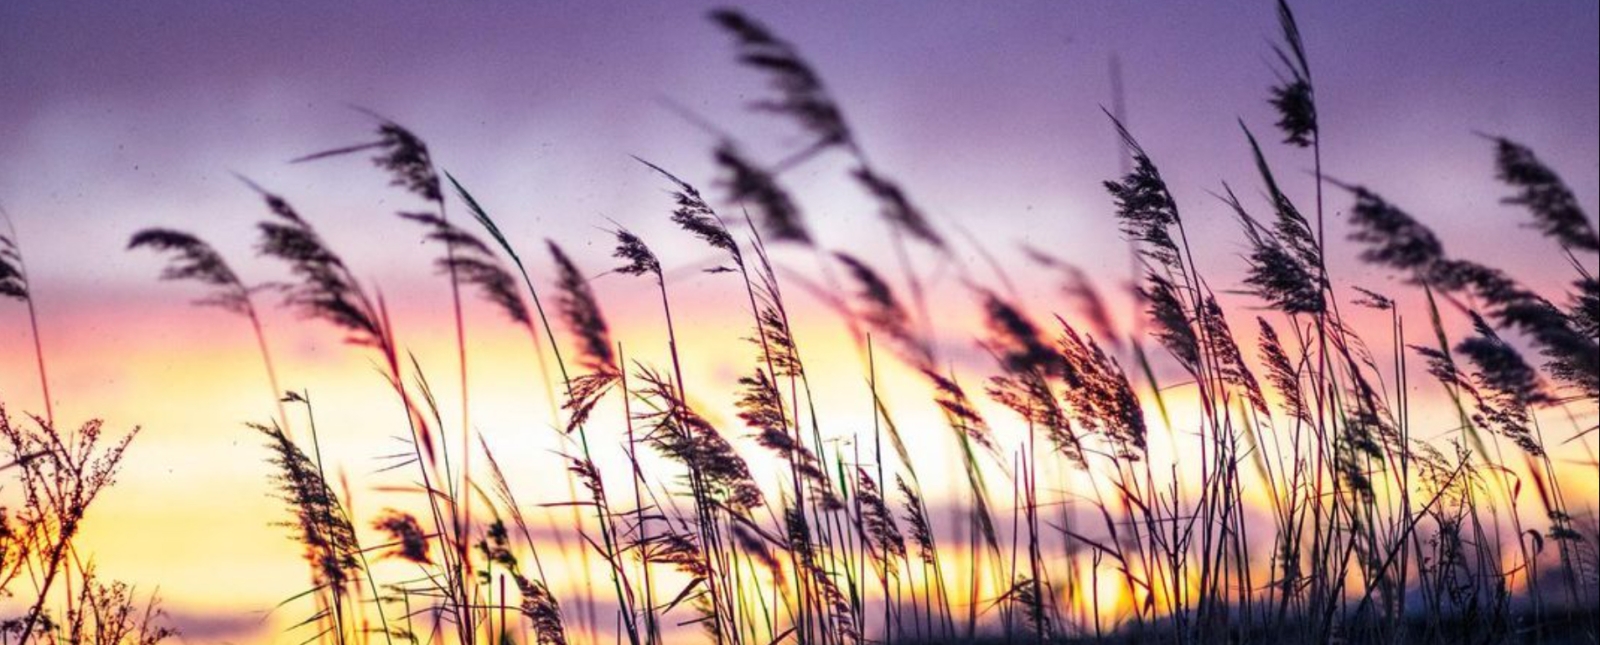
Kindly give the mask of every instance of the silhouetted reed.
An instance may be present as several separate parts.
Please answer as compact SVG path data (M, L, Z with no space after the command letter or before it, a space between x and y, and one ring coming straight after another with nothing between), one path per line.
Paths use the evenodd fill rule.
M730 143L724 143L714 151L714 160L725 176L720 181L729 201L747 204L754 208L758 220L766 231L766 235L775 242L790 242L811 246L813 239L798 207L785 189L778 184L776 176L771 172L758 166L746 158L741 151Z
M0 207L0 219L4 219L7 226L7 232L0 235L0 298L14 299L23 302L27 308L35 358L46 422L54 425L54 403L51 396L37 313L25 263L9 213Z
M357 554L361 551L354 528L337 496L325 480L320 466L302 451L278 427L252 424L252 428L263 434L273 455L268 461L278 470L274 478L280 494L296 519L288 524L303 547L313 573L313 588L319 593L327 593L332 602L324 611L307 619L307 623L330 619L331 630L314 634L313 639L332 634L336 642L345 642L345 622L351 619L346 613L350 586L364 570Z
M1517 194L1503 200L1509 204L1519 205L1528 209L1540 231L1559 242L1566 248L1577 251L1600 252L1600 236L1579 204L1577 198L1563 180L1526 146L1502 137L1494 137L1497 176L1500 180L1517 189Z
M399 213L445 249L431 260L456 288L466 284L534 339L547 396L557 398L540 349L548 341L560 371L557 452L568 477L572 523L553 530L577 537L604 572L551 568L505 474L536 466L472 444L464 413L460 450L445 441L440 402L376 296L287 201L258 188L273 216L259 225L261 254L286 262L294 281L281 287L287 306L373 349L408 418L408 449L389 465L417 467L426 514L387 508L359 523L324 478L320 455L304 453L279 426L252 426L264 433L312 573L317 640L366 642L369 610L386 640L553 645L608 638L640 645L678 642L691 627L718 645L955 642L1298 643L1556 640L1556 622L1593 604L1596 530L1561 484L1573 467L1552 457L1562 444L1591 441L1592 431L1545 439L1558 405L1587 412L1600 387L1600 288L1589 260L1600 244L1573 191L1526 146L1494 137L1497 173L1539 232L1560 245L1577 274L1556 297L1473 259L1452 256L1429 226L1370 190L1323 177L1318 97L1302 26L1281 0L1270 101L1284 145L1311 159L1305 187L1274 171L1256 134L1241 122L1261 200L1224 182L1218 196L1243 230L1243 292L1261 307L1252 332L1234 329L1242 309L1208 281L1207 250L1191 237L1177 199L1153 157L1120 119L1110 119L1129 156L1127 168L1104 184L1108 213L1136 249L1138 320L1122 331L1087 274L1032 240L1023 253L1057 280L1076 315L1055 314L1002 275L1000 290L966 273L954 244L900 183L869 162L839 100L794 44L738 10L714 10L711 19L770 88L748 107L789 120L805 134L801 146L770 164L721 134L712 145L714 197L660 165L637 159L665 183L667 220L713 253L704 283L744 292L746 357L717 390L682 359L707 350L680 342L668 287L678 288L669 247L613 222L610 273L653 281L671 369L627 358L578 259L550 241L555 312L571 338L558 344L528 267L479 199L439 169L420 136L380 118L376 139L300 159L369 153L391 182L434 209ZM884 222L902 273L886 278L875 255L828 247L783 173L822 155L837 155ZM1349 192L1348 229L1364 263L1396 273L1427 297L1429 341L1407 332L1407 299L1336 282L1327 269L1325 180ZM161 277L202 283L207 303L257 320L248 286L208 244L182 231L148 229L129 242L171 256ZM808 300L787 300L783 288L796 281L842 317L866 381L808 370ZM948 263L983 326L977 333L953 329L955 300L931 307L914 250ZM1417 426L1409 361L1419 358L1457 412L1442 428ZM30 292L13 237L0 237L0 295L27 301ZM16 562L48 563L35 542L0 540L0 582L24 576ZM421 575L381 586L365 557L370 550ZM872 409L834 410L813 393L813 376ZM813 256L825 281L815 286L782 263L792 251ZM889 402L890 380L910 378L926 400ZM447 201L463 204L488 238L447 220ZM919 403L950 431L939 435L898 410ZM609 599L556 597L601 579L610 583ZM466 409L466 341L458 295L454 306ZM0 538L24 529L35 516L0 514ZM44 454L17 445L12 468L34 470ZM949 462L924 463L934 440L953 448ZM954 360L967 340L993 363ZM383 535L385 544L362 550L356 527ZM988 399L1021 418L990 423ZM1161 343L1168 359L1144 354L1145 336ZM569 625L562 604L585 611L588 619ZM904 370L879 370L884 346ZM718 406L730 404L741 427L725 425ZM1147 419L1147 404L1159 409L1166 433ZM621 417L601 404L618 391ZM1471 325L1472 334L1452 342L1449 331ZM964 238L981 255L988 236ZM730 227L717 208L742 213ZM771 457L746 461L746 447Z
M209 293L194 303L198 306L216 307L243 317L249 322L260 352L272 398L277 408L280 427L288 434L290 425L279 394L283 392L252 295L272 285L246 285L221 254L208 243L190 233L165 228L151 228L139 231L130 238L128 249L145 248L170 255L171 259L163 268L160 276L163 280L196 282L207 288Z
M735 38L741 63L764 72L779 96L755 101L750 105L755 109L789 117L814 137L815 141L802 152L803 157L830 146L853 144L851 134L840 109L824 87L820 77L789 43L775 35L762 24L733 9L719 9L711 12L711 19Z

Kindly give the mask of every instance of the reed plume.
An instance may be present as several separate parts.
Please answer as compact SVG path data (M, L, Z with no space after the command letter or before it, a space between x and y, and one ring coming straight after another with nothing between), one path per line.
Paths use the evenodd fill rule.
M200 306L215 306L235 314L254 315L250 300L252 289L245 285L221 255L211 245L189 233L169 229L151 228L136 232L130 239L127 249L148 248L154 251L171 254L172 258L162 270L161 280L192 281L211 288L211 292L195 303Z
M305 557L312 565L314 586L319 591L327 591L335 600L328 610L342 634L342 603L348 587L363 570L357 555L361 550L353 528L335 492L326 482L319 466L285 435L280 428L259 424L246 424L264 435L273 456L268 460L277 470L274 479L281 497L294 514L294 521L283 524L293 530L297 540L305 548Z
M1276 389L1283 400L1282 411L1291 418L1304 423L1312 423L1311 411L1301 385L1302 367L1290 359L1274 327L1263 318L1258 318L1258 342L1261 359L1267 369L1267 379Z
M1259 172L1275 214L1272 228L1265 228L1249 215L1231 189L1224 185L1225 195L1224 200L1238 216L1251 248L1248 258L1250 266L1245 282L1255 294L1274 308L1287 314L1322 314L1325 308L1324 293L1328 288L1320 273L1323 262L1321 250L1308 221L1279 187L1253 134L1246 127L1245 134L1251 146Z
M1533 408L1551 402L1535 369L1526 362L1519 351L1501 338L1483 318L1474 313L1472 317L1475 335L1461 341L1455 348L1477 369L1472 375L1476 384L1475 391L1483 397L1479 406L1478 423L1496 429L1531 456L1542 457L1545 450L1530 428Z
M873 550L873 557L883 576L892 577L896 575L897 562L907 556L905 539L877 483L865 468L857 467L856 472L856 493L861 505L861 532L868 537Z
M776 175L748 160L743 153L731 143L724 143L715 150L714 159L723 176L719 181L729 200L753 207L767 236L775 242L789 242L810 246L814 244L812 236L803 219L801 211L787 191L778 183Z
M317 160L362 152L374 151L373 164L391 175L391 185L400 187L427 201L442 205L443 201L440 178L433 163L430 151L421 138L397 123L368 112L378 123L376 140L341 147L310 154L294 159L294 163Z
M1361 253L1364 260L1409 273L1413 282L1434 286L1449 291L1468 291L1487 302L1487 315L1500 326L1516 329L1528 335L1548 360L1547 367L1553 376L1589 397L1600 397L1600 346L1593 335L1586 335L1580 330L1585 316L1571 317L1546 299L1499 270L1473 261L1450 258L1431 230L1404 211L1390 204L1363 187L1345 185L1357 201L1351 212L1351 222L1357 227L1350 237L1369 246Z
M37 370L45 414L45 422L54 426L53 403L51 394L37 313L26 266L12 221L8 212L0 206L0 219L4 219L8 230L0 235L0 298L9 298L23 302L27 308Z
M1285 143L1304 148L1313 145L1318 138L1319 128L1314 88L1303 38L1298 24L1286 0L1280 0L1277 4L1279 23L1284 41L1282 45L1274 44L1273 49L1281 65L1279 84L1272 86L1270 102L1279 114L1278 126L1285 134Z
M454 276L460 283L476 288L484 300L492 304L515 324L530 325L530 313L518 293L515 279L487 244L471 233L452 224L437 214L421 212L400 212L399 216L424 227L428 231L424 239L445 245L449 251L435 259L434 264L441 274Z
M743 254L726 225L707 202L698 189L666 170L648 161L635 157L635 159L664 177L674 185L673 198L676 205L670 218L673 223L694 235L710 246L728 253L735 266L719 265L705 270L712 273L733 271L744 266Z
M897 183L864 165L854 170L853 175L871 197L878 202L881 216L890 223L893 230L907 234L937 249L948 250L946 241L932 226L928 218L921 209L915 206Z
M626 229L618 227L613 233L617 243L612 256L625 262L612 270L618 273L635 276L652 275L659 286L663 283L662 267L658 258L639 237Z
M0 297L10 298L20 301L27 301L29 294L28 286L20 249L12 235L0 233Z
M1593 277L1586 277L1574 283L1578 290L1573 296L1569 316L1576 330L1589 338L1600 342L1600 281Z
M522 614L533 626L537 645L567 645L568 642L558 601L543 582L534 580L519 575L514 577L522 598L518 608Z
M1158 266L1173 266L1179 264L1179 248L1170 231L1180 220L1178 209L1158 169L1139 143L1119 121L1111 117L1117 131L1133 159L1133 168L1118 181L1107 181L1103 184L1113 197L1123 233L1136 243L1140 254Z
M1142 408L1130 382L1117 361L1105 352L1093 338L1083 336L1064 320L1057 318L1062 331L1058 344L1060 354L1074 376L1071 386L1064 388L1063 397L1074 419L1085 429L1101 433L1117 450L1115 455L1130 460L1140 460L1146 447L1147 429Z
M302 281L284 288L284 304L307 318L321 320L345 331L349 343L383 349L390 344L380 315L342 259L328 247L313 227L284 199L251 184L264 200L276 219L258 223L260 238L256 247L261 255L277 258L289 264L291 272Z
M636 418L651 429L640 439L665 456L682 465L698 480L697 484L716 503L737 513L745 513L764 504L762 492L752 479L747 465L720 432L682 400L673 384L657 372L642 366L634 375L642 384L637 391L638 396L654 403L654 409L636 414Z
M896 297L891 286L870 266L848 253L837 252L833 255L842 264L857 287L854 300L859 304L859 317L871 329L890 340L895 351L909 364L920 369L929 370L934 366L933 350L928 341L917 332L911 317Z
M1529 147L1502 137L1491 137L1494 144L1497 176L1501 181L1516 189L1518 193L1502 200L1506 203L1525 207L1532 216L1536 227L1547 236L1557 240L1564 248L1595 253L1600 252L1600 237L1572 191L1556 172L1541 161Z
M1252 407L1264 416L1271 416L1263 391L1235 341L1233 333L1227 322L1223 309L1213 296L1207 295L1202 302L1202 308L1199 318L1207 353L1211 358L1216 377L1222 382L1241 390Z
M852 136L841 111L824 86L820 77L790 43L780 38L759 22L734 9L718 9L711 12L710 19L735 39L740 62L767 75L776 97L757 100L751 103L752 108L790 118L816 139L802 153L802 157L831 146L851 145Z
M373 528L384 533L389 537L391 545L386 555L421 565L429 565L433 564L429 551L428 538L416 517L411 514L386 508L372 523Z
M983 295L989 333L982 345L998 362L1001 374L990 379L989 394L996 400L1019 414L1033 427L1039 427L1067 460L1080 467L1086 465L1082 441L1072 424L1067 412L1058 401L1054 382L1059 381L1068 389L1081 387L1079 376L1073 367L1048 345L1036 326L1011 304L991 293Z
M737 404L739 418L750 428L757 431L755 438L758 443L793 465L812 487L813 492L821 495L830 508L838 508L840 503L830 488L822 465L811 449L790 433L783 408L782 397L775 382L761 369L756 369L752 376L739 377L738 381L741 391Z
M1153 335L1189 373L1197 375L1201 370L1201 353L1200 340L1180 297L1178 286L1165 277L1152 272L1146 275L1147 284L1139 288L1140 297L1146 302L1150 318L1157 325Z
M553 242L547 244L557 268L558 311L568 327L578 340L578 364L587 372L571 379L568 390L568 397L563 406L570 414L566 429L569 434L584 424L597 403L610 389L620 375L613 351L608 327L587 279L583 277L574 263L561 248Z

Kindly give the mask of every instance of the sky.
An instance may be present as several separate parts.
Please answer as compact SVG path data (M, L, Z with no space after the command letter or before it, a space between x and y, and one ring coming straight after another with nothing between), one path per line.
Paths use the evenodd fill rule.
M237 173L291 199L395 306L402 329L426 364L453 371L444 283L426 266L432 250L390 213L419 205L357 157L289 164L303 154L367 139L372 111L401 122L428 140L437 162L471 188L542 271L541 239L559 240L596 276L610 266L606 227L628 226L658 248L689 323L684 344L707 347L688 361L712 391L739 375L746 329L724 300L732 283L692 271L715 257L666 223L671 204L663 183L631 158L638 155L706 188L714 184L709 149L726 133L771 162L805 141L791 126L744 109L765 92L761 78L735 64L731 45L704 17L712 5L697 2L265 3L148 2L107 4L23 1L0 4L0 196L28 261L59 416L74 423L103 417L111 428L143 427L119 484L93 512L86 538L105 572L160 592L192 633L238 640L269 638L279 617L264 613L304 584L297 551L278 528L260 442L241 424L272 415L247 327L223 312L190 308L192 287L158 282L159 259L123 250L131 233L153 224L190 230L213 242L252 282L282 279L280 268L252 256L253 223L265 214ZM980 241L1030 301L1052 298L1055 286L1021 259L1020 241L1072 260L1111 288L1127 276L1127 256L1101 183L1118 172L1120 147L1101 109L1111 105L1111 61L1121 69L1128 123L1171 183L1214 282L1237 280L1244 244L1226 209L1210 195L1228 181L1257 209L1263 208L1240 121L1266 140L1277 138L1265 93L1274 80L1272 3L1017 2L757 3L742 7L797 45L824 77L875 164L897 179L944 230ZM1473 133L1504 135L1529 145L1567 180L1592 215L1600 192L1600 4L1473 2L1442 3L1338 2L1297 5L1318 87L1328 175L1374 188L1436 228L1453 254L1483 257L1535 284L1556 284L1565 269L1493 181L1491 145ZM365 356L330 329L274 310L266 323L287 380L326 401L330 449L358 483L374 470L396 416ZM473 308L475 412L485 436L509 450L535 451L545 426L516 420L546 415L526 337L487 308ZM892 252L872 206L839 180L845 161L824 156L784 175L824 245L877 261ZM40 409L25 309L0 301L0 398L11 415ZM595 283L622 340L663 361L665 342L646 283L611 274ZM920 257L935 281L941 343L980 379L972 313L952 275ZM840 424L871 422L859 399L859 360L845 348L815 359L838 374L827 394L854 410ZM1358 265L1354 247L1338 242L1329 253L1336 280L1401 291L1392 275ZM1267 153L1297 201L1311 200L1310 159L1297 149L1271 145ZM849 346L834 315L815 310L799 326L820 347ZM815 277L808 254L779 250L779 265ZM387 504L383 493L356 485L358 507ZM1336 239L1346 197L1328 196Z

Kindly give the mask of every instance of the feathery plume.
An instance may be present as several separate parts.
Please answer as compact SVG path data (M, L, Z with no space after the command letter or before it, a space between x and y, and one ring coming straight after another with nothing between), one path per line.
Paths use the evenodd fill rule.
M924 377L928 379L934 390L935 402L945 414L953 429L992 454L998 454L998 450L989 427L959 382L935 371L928 369L923 371Z
M1065 457L1079 467L1085 466L1083 445L1066 412L1058 402L1050 380L1059 379L1069 389L1082 386L1079 376L1069 364L1043 340L1037 328L1021 311L992 293L985 293L984 305L987 316L988 337L981 344L994 357L1003 373L990 379L988 392L993 399L1011 409L1033 425L1039 427Z
M1339 184L1355 196L1356 202L1350 211L1350 221L1353 229L1349 239L1368 245L1359 255L1363 261L1410 273L1414 282L1437 282L1434 269L1445 258L1442 244L1431 230L1406 212L1363 187Z
M1060 377L1070 382L1076 378L1069 365L1043 339L1037 327L1016 307L992 293L985 293L983 297L989 333L985 346L995 354L1006 372L1034 372L1047 377Z
M879 203L881 215L897 230L907 234L937 249L947 250L946 241L933 228L925 214L912 204L898 184L863 165L854 170L853 175L868 193Z
M701 616L697 620L707 631L714 631L721 621L719 615L720 608L705 588L714 573L707 555L695 535L670 529L651 534L637 545L640 560L646 565L668 565L688 577L689 581L676 597L664 610L669 610L687 599L692 601L692 605Z
M272 455L269 461L277 470L274 478L284 501L288 503L295 515L295 521L285 525L295 529L297 538L306 549L306 558L311 562L318 586L327 588L337 593L354 580L361 568L357 555L360 551L353 528L334 491L328 486L315 463L277 427L251 423L247 425L266 436Z
M1344 447L1353 449L1362 455L1364 460L1382 461L1385 455L1384 446L1403 451L1404 447L1392 414L1367 377L1353 363L1349 368L1350 384L1347 389L1348 399L1352 403L1346 414L1343 429ZM1358 469L1365 470L1364 466L1354 465Z
M1600 341L1600 281L1593 277L1586 277L1574 283L1578 290L1573 299L1569 314L1575 329L1580 333L1595 341Z
M1270 102L1280 115L1278 126L1285 134L1285 143L1303 147L1311 146L1318 134L1318 124L1314 90L1302 35L1293 14L1285 0L1278 0L1278 15L1284 41L1283 45L1273 44L1274 51L1287 74L1287 78L1281 78L1279 84L1272 87Z
M1484 394L1488 405L1480 405L1481 422L1487 421L1531 456L1541 456L1545 452L1529 428L1532 419L1531 408L1550 402L1535 370L1525 361L1520 352L1500 338L1482 317L1472 313L1475 335L1461 341L1455 348L1476 368L1473 374L1477 391Z
M766 74L778 97L754 101L751 105L753 109L789 117L815 137L817 141L807 148L806 154L836 145L850 145L853 139L839 107L829 95L820 77L791 44L777 36L765 26L735 9L724 8L711 11L710 19L735 39L740 61L745 65Z
M1241 122L1241 127L1251 147L1253 157L1276 216L1274 228L1275 234L1284 246L1291 250L1300 263L1310 269L1322 265L1321 251L1317 244L1310 223L1281 189L1253 133Z
M635 157L636 160L658 173L674 184L676 188L672 194L676 204L670 220L681 228L698 237L711 247L725 251L729 254L735 266L743 266L742 253L728 229L697 188L664 169L648 161ZM712 272L734 271L735 267L718 266L706 270Z
M1556 239L1566 248L1600 253L1600 238L1572 191L1562 179L1526 146L1502 137L1494 137L1497 175L1500 180L1518 190L1517 194L1503 199L1504 203L1525 206L1532 215L1535 226L1547 236Z
M767 344L770 350L774 373L774 378L784 376L800 376L803 372L803 364L800 360L798 350L788 325L780 311L771 303L770 299L763 296L764 303L760 307L758 317L760 328L758 332L765 335ZM761 340L753 337L750 341L759 345Z
M1381 293L1358 286L1352 286L1354 290L1362 294L1360 298L1353 300L1352 303L1356 305L1379 311L1390 311L1395 309L1396 305L1395 301L1391 298Z
M1200 346L1198 336L1179 295L1175 284L1166 278L1152 271L1147 273L1147 284L1140 287L1140 295L1147 304L1147 311L1156 324L1155 337L1190 374L1200 374Z
M1224 201L1235 211L1251 248L1247 259L1249 266L1244 282L1251 294L1265 301L1273 308L1288 314L1318 313L1325 307L1315 265L1307 266L1288 249L1274 232L1263 228L1242 206L1230 187L1224 184Z
M1218 376L1223 382L1243 391L1247 399L1256 410L1263 415L1271 414L1258 381L1244 360L1241 352L1236 343L1221 307L1213 296L1208 295L1204 300L1199 318L1209 354L1213 359Z
M1364 260L1411 273L1411 280L1450 291L1468 290L1488 303L1487 314L1500 326L1516 329L1530 336L1548 361L1545 366L1556 379L1576 387L1588 397L1600 397L1600 348L1593 336L1581 333L1582 317L1575 318L1497 269L1470 261L1448 258L1433 232L1409 215L1361 187L1344 185L1358 200L1351 212L1351 222L1358 228L1352 239L1370 244L1362 254Z
M397 123L378 117L377 141L351 145L311 154L295 159L295 163L346 155L375 149L378 153L372 158L373 164L391 174L391 185L402 187L427 201L442 205L443 199L440 178L435 168L428 148L421 138Z
M433 563L429 554L428 538L416 517L411 514L386 508L373 523L373 528L388 535L391 545L387 555L418 564L427 565Z
M757 431L755 437L758 443L794 466L805 479L813 493L819 495L829 509L836 509L842 507L828 483L820 462L812 451L789 432L777 386L764 370L758 368L752 376L739 377L741 395L737 402L738 416L750 428Z
M568 470L589 494L597 508L608 508L607 497L598 467L589 459L578 457L568 457Z
M1176 205L1159 171L1144 150L1122 123L1108 114L1133 158L1133 168L1120 181L1107 181L1103 184L1115 199L1122 230L1130 239L1140 244L1139 253L1163 267L1177 266L1179 262L1178 248L1168 229L1178 224L1180 216Z
M683 465L697 476L712 500L733 511L743 514L764 504L762 493L751 477L747 464L728 441L705 419L683 401L675 387L661 375L646 367L640 367L636 376L644 384L635 392L638 396L653 403L652 410L635 414L635 418L651 428L638 440L646 443L666 457Z
M1275 329L1263 318L1258 317L1259 333L1258 342L1261 359L1267 370L1267 379L1278 391L1283 400L1283 411L1292 418L1308 424L1313 423L1311 412L1301 387L1300 372L1288 356Z
M529 620L534 630L537 645L568 645L563 623L559 603L543 582L529 579L521 575L513 576L522 597L518 610Z
M212 292L195 303L201 306L215 306L236 314L246 315L251 307L249 297L252 289L246 287L224 259L211 245L189 233L169 229L151 228L134 233L128 245L128 249L146 248L172 254L170 262L164 267L160 276L162 280L184 280L193 281L212 288Z
M865 468L857 467L856 494L861 506L861 531L868 538L873 550L872 556L885 576L894 575L897 560L906 556L906 545L905 540L876 482Z
M1146 446L1147 428L1139 400L1125 374L1115 359L1106 354L1094 339L1082 336L1062 318L1056 320L1063 330L1058 345L1060 354L1076 377L1076 385L1067 387L1063 396L1074 419L1086 429L1102 433L1116 449L1116 456L1130 460L1140 460Z
M628 275L639 276L649 274L654 276L659 287L663 280L661 265L657 257L639 237L626 229L618 227L613 233L618 243L613 252L613 257L625 261L623 265L616 267L614 271Z
M819 549L812 537L810 525L800 507L785 508L784 518L790 553L797 555L800 574L810 577L815 585L815 592L818 596L817 601L827 607L832 629L838 634L841 642L859 641L858 622L855 618L854 605L847 599L830 571L818 562Z
M567 254L554 241L546 241L557 268L558 311L571 332L578 340L578 362L588 373L573 378L569 386L567 400L562 406L571 413L565 430L570 433L584 424L595 406L621 375L615 361L609 331L596 299L587 281Z
M30 296L21 256L20 248L12 237L4 232L0 232L0 297L10 298L26 302Z
M651 535L641 546L641 559L648 564L667 564L699 581L710 575L710 568L693 534L681 533L670 529Z
M861 308L861 318L872 329L890 339L896 352L912 365L921 368L929 368L933 362L933 353L925 340L919 337L913 329L911 318L898 300L889 284L866 263L844 252L835 252L835 257L845 268L857 286L856 299Z
M285 304L308 318L319 319L346 330L348 342L380 348L387 342L380 316L340 257L330 250L312 226L304 219L282 198L250 184L262 197L277 219L257 223L261 236L256 247L259 254L280 259L288 263L292 271L302 282L285 288Z
M400 212L398 216L427 228L426 240L442 243L449 250L435 259L434 263L439 273L453 276L461 283L475 287L484 299L492 304L514 322L525 325L530 323L529 311L518 293L516 280L491 249L476 236L433 213Z
M608 327L587 279L583 276L568 255L554 242L547 243L557 268L557 285L560 292L558 303L560 312L569 329L580 341L579 362L587 369L594 371L609 369L614 371L616 367Z
M1245 281L1257 295L1285 313L1296 314L1318 314L1326 307L1322 297L1327 288L1320 276L1322 256L1309 223L1293 203L1281 190L1254 135L1241 123L1275 214L1274 223L1270 230L1263 229L1244 209L1231 189L1224 184L1225 194L1224 201L1231 206L1240 220L1251 244L1250 271Z
M728 200L752 205L762 226L770 239L780 242L793 242L809 246L813 244L813 240L802 218L801 212L788 193L778 183L775 175L747 160L740 151L730 143L724 143L717 148L714 154L715 162L725 175L719 182L726 192Z
M911 541L918 546L918 558L925 564L933 564L937 554L934 543L933 531L926 515L925 508L919 495L907 483L902 476L896 475L896 483L904 502Z
M1018 576L1009 589L1002 595L1002 599L1010 599L1022 608L1022 617L1028 634L1046 642L1053 640L1051 620L1046 608L1050 606L1050 599L1041 597L1042 585L1029 576Z

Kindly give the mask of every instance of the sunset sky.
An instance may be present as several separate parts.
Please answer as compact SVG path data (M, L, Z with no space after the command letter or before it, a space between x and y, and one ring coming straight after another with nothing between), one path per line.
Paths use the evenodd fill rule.
M437 250L391 213L420 205L358 156L290 165L303 154L369 139L372 109L425 137L437 162L471 188L545 279L544 237L560 241L593 276L611 267L608 227L624 225L650 241L667 266L687 361L690 396L730 422L733 380L750 368L747 321L729 277L695 272L718 258L669 224L668 187L629 156L644 157L715 194L710 149L723 131L771 163L805 141L789 124L744 109L767 91L761 78L735 64L731 43L706 20L704 2L260 3L145 2L100 4L25 0L0 4L0 197L28 262L58 416L66 425L103 417L110 429L142 428L119 482L91 512L84 546L106 575L159 591L193 642L271 640L296 617L266 613L305 586L305 564L283 528L260 439L242 425L274 413L248 326L222 310L193 308L194 286L159 282L160 258L124 250L133 231L156 225L190 230L212 242L253 283L285 278L281 266L253 257L254 223L267 213L234 172L287 197L393 306L402 339L432 372L446 408L459 411L447 285L428 265ZM1226 207L1209 194L1227 180L1254 209L1265 209L1239 119L1267 143L1279 139L1267 98L1278 28L1272 2L1245 3L1010 2L757 3L744 8L798 46L821 73L876 165L897 179L951 237L981 241L1042 316L1069 309L1057 297L1055 278L1032 268L1016 248L1023 241L1083 266L1112 294L1128 277L1128 257L1101 182L1118 174L1120 147L1101 107L1112 105L1111 61L1121 67L1128 123L1169 180L1191 226L1202 269L1218 288L1237 283L1245 245ZM1476 131L1525 142L1571 184L1592 220L1600 196L1600 4L1585 1L1518 3L1477 0L1451 3L1335 2L1297 5L1317 84L1328 175L1372 187L1434 227L1453 254L1482 258L1531 283L1554 289L1571 271L1494 182L1492 147ZM329 457L349 475L358 513L404 502L375 483L404 484L404 476L374 474L404 419L363 350L339 344L339 332L272 306L266 322L284 386L312 392ZM567 490L546 488L551 421L528 336L477 302L469 308L474 423L534 504L564 501ZM872 205L841 179L846 160L825 155L783 175L825 247L858 253L894 276L887 234ZM805 309L796 326L841 436L871 428L863 367L837 316L792 288ZM665 335L648 281L605 274L594 285L630 358L666 361ZM927 255L945 358L974 383L992 367L972 342L980 327L967 290ZM25 307L0 300L0 401L12 417L42 410ZM1338 214L1351 200L1329 193L1334 280L1417 300L1392 275L1359 265ZM1296 200L1311 204L1310 155L1274 144L1266 152ZM888 390L909 423L938 424L916 380L890 367ZM781 249L775 258L787 271L820 280L809 253ZM963 240L961 253L981 280L997 282L983 259ZM1423 402L1437 390L1417 382Z

